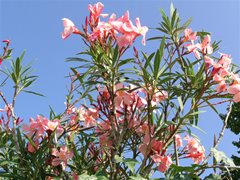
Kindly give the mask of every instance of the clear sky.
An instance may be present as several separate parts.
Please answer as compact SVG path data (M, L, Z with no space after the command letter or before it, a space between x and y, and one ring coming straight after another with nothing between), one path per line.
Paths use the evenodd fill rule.
M16 107L17 114L27 121L29 117L34 117L38 114L48 115L50 105L58 112L63 111L66 92L67 79L63 77L67 75L71 64L63 61L68 57L71 57L82 50L83 44L79 36L72 36L66 40L61 40L61 33L63 29L61 18L65 17L71 19L79 29L88 13L87 5L96 3L98 1L74 0L0 0L0 40L11 39L11 47L15 47L13 53L14 57L19 56L23 50L26 50L26 58L23 60L27 62L33 61L34 72L39 78L33 89L44 94L45 98L35 96L27 94L23 94L19 96ZM212 33L212 40L222 40L220 52L231 54L234 63L240 65L240 0L173 0L174 5L178 10L182 19L185 20L190 17L193 17L193 21L190 27L195 31L203 29ZM142 24L151 27L157 27L161 20L160 9L161 8L168 12L171 1L165 0L103 0L101 1L105 6L105 12L110 14L114 12L120 17L126 10L129 10L131 19L140 18ZM212 145L214 132L218 133L222 124L218 117L209 108L207 113L201 116L200 121L200 125L208 134L201 134L202 143L206 146L206 150ZM218 149L225 151L229 156L236 151L230 141L239 139L227 130L224 138ZM148 41L146 47L140 45L140 40L136 42L143 51L150 52L154 51L158 47L153 43ZM157 34L154 30L150 30L146 37L151 37ZM223 113L226 111L224 106L216 107ZM9 89L5 89L5 94L9 95L12 93ZM0 109L3 105L4 104L0 104Z

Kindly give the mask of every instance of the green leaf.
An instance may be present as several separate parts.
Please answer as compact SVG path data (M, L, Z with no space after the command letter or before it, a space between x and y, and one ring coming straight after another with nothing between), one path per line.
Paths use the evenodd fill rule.
M174 164L172 164L171 167L172 168L177 172L194 172L194 171L196 167L197 166L178 166Z
M156 81L158 78L158 74L161 61L161 60L163 56L165 44L165 36L164 36L161 42L160 47L157 51L156 56L155 54L154 65L154 73L153 73Z
M147 68L149 66L150 62L155 54L156 53L153 53L147 57L147 55L146 54L142 52L143 55L146 61L145 66L144 64L144 68Z
M185 174L179 174L179 173L175 175L173 179L174 180L193 180L193 177L191 175Z
M128 177L131 179L129 180L148 180L144 178L139 175L136 176L132 176Z
M133 61L135 60L132 58L128 58L130 59L121 60L118 64L119 68L120 67L124 65Z
M205 134L207 134L205 131L198 126L193 124L190 124L190 126L200 131Z
M137 160L129 158L126 158L124 161L127 165L129 169L130 169L132 173L134 173L135 167L136 164L140 164L139 163Z
M171 1L170 8L170 18L172 18L175 10L173 3Z
M26 90L22 90L23 92L36 95L38 96L45 97L43 94L31 91Z
M114 155L116 156L114 157L117 162L124 162L123 157L118 155Z
M22 180L26 180L26 178L20 176L15 174L3 172L0 172L0 177L4 177L16 179Z
M177 14L177 10L175 8L173 15L171 19L171 28L172 30L176 21Z
M212 174L208 175L208 176L203 179L205 180L222 180L222 179L221 175L217 174Z
M182 112L184 108L184 106L182 100L180 96L177 97L177 98L179 105L180 108Z
M68 62L73 62L71 61L76 62L88 62L90 61L82 58L70 57L65 60Z
M78 176L78 180L98 180L98 178L94 175L90 175L92 176L85 174L80 175Z
M20 57L21 62L22 60L25 55L26 51L23 51L23 52Z
M117 45L114 50L114 52L112 62L113 67L114 66L118 59L119 55L119 50Z
M205 111L198 111L191 113L186 116L193 116L199 114L207 112Z
M183 25L182 27L187 28L190 24L192 22L192 18L189 18Z
M228 158L224 152L222 151L220 151L214 148L211 148L211 152L213 155L217 163L224 163L225 165L234 166L235 166L235 165L232 159Z

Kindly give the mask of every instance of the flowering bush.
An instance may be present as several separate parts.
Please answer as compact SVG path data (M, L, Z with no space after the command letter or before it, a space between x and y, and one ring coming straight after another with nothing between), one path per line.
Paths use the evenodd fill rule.
M146 35L149 30L147 26L142 26L138 17L133 24L128 11L122 16L103 14L104 5L100 2L88 7L90 14L86 18L81 30L69 18L63 18L63 27L62 38L66 39L73 34L80 35L87 48L80 53L78 57L68 58L68 61L74 61L78 64L76 68L71 68L69 89L65 104L67 109L58 115L51 110L50 117L39 115L30 119L29 123L22 121L14 110L17 96L22 92L40 94L28 90L29 86L36 80L36 76L30 75L31 67L22 65L24 53L15 60L11 60L11 67L7 67L0 72L7 77L1 86L5 86L5 81L12 80L14 84L14 95L12 101L8 100L0 90L0 96L5 105L1 110L0 167L0 176L15 179L52 179L57 178L68 179L150 179L152 175L163 176L167 179L199 179L205 170L209 168L220 168L220 172L209 175L207 179L220 178L222 173L231 178L230 170L238 167L222 152L216 149L223 135L228 118L227 114L223 128L212 149L211 154L207 155L205 149L201 144L199 139L190 131L198 125L198 118L202 108L208 106L216 111L214 105L226 102L240 102L240 79L234 68L230 55L221 53L216 55L219 45L217 41L211 42L210 32L194 31L188 27L191 20L181 24L177 10L171 5L170 17L162 11L162 21L157 29L158 36L148 39L160 42L160 47L154 52L148 55L133 46L134 42L138 37L142 35L142 44L146 46ZM4 40L5 45L3 53L0 57L0 64L11 58L10 40ZM125 52L133 48L133 57L125 59ZM181 166L179 162L185 159L189 159L187 166ZM213 155L214 161L213 165L208 161ZM230 104L229 113L232 109Z

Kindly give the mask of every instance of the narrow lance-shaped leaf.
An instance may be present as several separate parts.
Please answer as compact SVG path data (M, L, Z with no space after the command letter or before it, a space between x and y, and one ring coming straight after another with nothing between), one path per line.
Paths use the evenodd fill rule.
M160 66L162 57L163 57L164 50L165 44L165 36L164 36L161 42L160 47L157 51L156 56L155 54L154 65L154 70L153 74L156 80L158 79L158 73Z

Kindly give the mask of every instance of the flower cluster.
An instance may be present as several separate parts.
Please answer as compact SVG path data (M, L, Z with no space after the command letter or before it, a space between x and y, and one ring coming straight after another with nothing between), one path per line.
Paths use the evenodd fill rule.
M211 39L210 35L206 35L202 41L201 43L194 44L194 40L197 40L197 32L192 32L192 29L186 29L185 32L185 41L187 41L191 40L191 44L187 44L185 45L187 48L189 52L193 52L196 58L199 59L201 58L200 53L200 51L203 55L204 56L208 54L212 54L213 53L213 49L211 45Z
M38 149L39 142L45 138L48 138L49 134L50 136L52 132L56 131L57 136L62 134L64 130L61 125L59 120L58 119L51 121L46 118L41 116L37 116L35 121L33 118L30 118L30 120L29 124L25 124L22 128L28 137L33 139L34 143L35 143L35 147L30 143L28 143L28 151L33 153L34 152Z
M55 166L61 165L64 171L65 167L66 169L67 161L73 157L73 153L72 152L68 150L67 146L61 146L59 149L55 148L52 149L52 151L51 156L52 154L55 158L52 161L52 165Z
M44 179L54 179L52 177L80 179L97 179L98 175L111 179L131 179L136 175L140 175L150 179L150 173L161 172L171 179L180 174L178 168L183 170L182 175L187 178L195 178L199 170L204 170L209 156L205 155L205 150L198 139L191 136L191 127L198 125L198 115L203 103L209 103L216 98L223 97L232 100L229 94L233 95L233 102L240 102L240 79L238 74L232 72L232 60L230 55L221 53L219 59L212 55L218 47L215 42L211 44L211 38L208 32L194 32L190 29L186 29L185 24L181 27L178 13L171 8L170 18L163 13L163 21L159 30L165 33L164 37L154 37L150 39L161 40L160 48L155 52L149 55L142 53L142 59L137 49L133 48L134 58L123 59L125 51L131 46L137 37L142 36L142 44L145 45L145 38L148 28L142 25L137 17L134 24L130 19L128 10L123 16L111 15L103 13L104 5L100 2L87 6L90 13L86 18L85 23L80 31L70 19L63 18L64 31L61 38L66 39L72 34L79 34L89 49L79 53L85 57L69 59L86 63L71 69L73 73L68 74L71 81L65 103L66 107L64 112L57 114L51 110L50 119L39 115L35 119L31 118L29 122L21 127L18 125L22 120L15 115L14 108L16 98L20 91L36 80L28 81L32 76L26 77L24 73L29 71L29 67L24 69L21 63L22 56L11 63L11 68L6 70L7 79L13 78L15 91L13 99L10 104L0 90L0 97L5 104L5 108L0 110L2 115L0 119L1 147L7 144L4 155L9 165L5 163L0 168L11 177L11 168L14 177L26 177L34 179L40 176ZM184 168L179 166L179 160L187 158L199 165ZM0 59L0 65L3 60L8 58L11 51L8 47L10 41L5 40L4 52ZM193 62L189 61L186 56L192 53L198 59ZM185 29L184 36L178 37L183 28ZM201 65L196 74L194 72L198 63ZM135 162L141 159L140 166L135 166ZM123 69L127 64L132 68ZM135 74L131 77L127 77L128 73ZM182 71L175 71L180 66ZM217 85L216 91L211 90ZM226 124L220 134L220 139ZM23 137L19 130L23 130ZM196 42L200 35L200 41ZM8 125L12 121L13 126ZM29 170L29 174L23 174ZM214 168L219 165L214 164ZM180 137L184 134L185 138Z
M198 164L204 160L205 156L205 150L203 146L201 145L199 141L194 138L189 138L191 137L187 136L183 139L187 141L187 144L185 148L184 149L186 153L187 153L186 158L193 158L191 159L195 162L194 163Z
M85 35L78 29L77 29L72 21L66 18L63 18L64 31L62 35L63 40L72 34L79 34L85 37L87 41L92 42L104 42L108 39L115 40L120 48L121 48L130 46L138 36L143 36L142 40L142 44L145 45L145 37L148 30L147 26L141 26L140 19L137 17L135 21L136 25L130 20L128 11L122 16L117 19L116 14L112 14L109 18L107 22L100 20L100 17L106 18L109 14L102 14L104 6L102 3L99 2L94 5L89 5L90 16L86 20L84 29ZM91 32L88 32L88 27L90 27Z
M210 74L214 82L218 84L216 89L218 94L219 93L227 91L228 91L229 94L233 94L233 101L236 102L240 102L240 79L238 75L234 73L230 70L232 62L231 56L227 54L221 53L220 54L220 58L217 60L215 60L209 55L213 53L213 48L211 44L211 39L210 35L206 35L201 43L194 44L194 40L198 39L197 38L197 32L192 32L192 29L186 29L185 32L185 41L189 41L189 40L193 43L191 44L187 44L186 46L189 52L193 52L195 56L197 59L201 59L201 57L199 51L200 49L203 56L204 61L206 65L206 69L210 70L211 68ZM227 84L229 84L229 87L227 87Z

